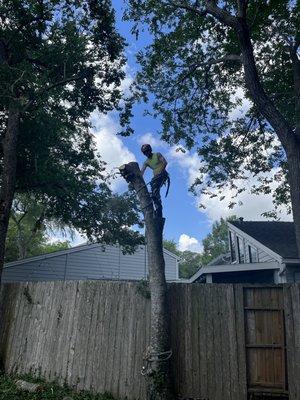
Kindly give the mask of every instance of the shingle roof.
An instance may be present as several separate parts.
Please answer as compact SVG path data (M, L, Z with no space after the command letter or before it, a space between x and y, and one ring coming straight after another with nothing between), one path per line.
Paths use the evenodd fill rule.
M230 223L258 241L262 244L270 249L284 258L298 258L295 231L293 222L283 222L261 221L230 221Z

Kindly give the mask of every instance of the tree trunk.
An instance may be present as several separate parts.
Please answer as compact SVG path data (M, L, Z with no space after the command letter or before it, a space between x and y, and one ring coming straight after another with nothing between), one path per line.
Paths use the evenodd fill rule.
M223 9L217 6L215 2L206 0L207 11L221 22L234 29L241 48L243 60L245 83L253 101L261 114L273 128L286 152L289 168L289 178L291 199L298 252L300 258L300 158L300 119L299 115L300 105L299 97L300 89L300 64L297 55L297 51L298 45L294 47L291 54L293 63L295 94L295 107L296 127L295 131L276 107L264 89L256 66L250 32L247 22L246 13L246 2L238 2L238 13L239 17L234 17Z
M299 247L300 241L300 146L296 140L291 140L290 145L286 148L286 152L288 164L288 176L290 188L292 211L295 229L296 239L298 247L298 258L300 255L300 251Z
M145 221L146 229L147 249L149 269L149 274L151 298L151 321L150 344L145 359L148 365L145 369L145 373L148 377L148 400L165 400L173 398L171 387L170 359L171 355L170 344L169 319L169 313L167 301L167 289L165 275L165 264L163 254L163 235L164 219L156 216L154 210L153 203L137 163L133 162L120 167L121 174L137 193Z
M288 175L290 188L292 211L295 229L298 256L300 256L300 147L299 138L296 133L292 129L289 124L277 109L266 94L260 81L253 53L253 49L251 41L249 29L245 19L240 19L236 29L237 35L240 42L243 55L243 59L245 76L245 82L253 100L261 114L263 115L273 128L279 139L286 153L288 164Z
M1 183L0 194L0 284L1 280L5 251L5 244L9 220L9 217L13 199L15 190L17 155L17 144L19 129L20 113L17 107L12 104L9 109L7 126L2 145L3 147L3 164L2 175L0 178Z

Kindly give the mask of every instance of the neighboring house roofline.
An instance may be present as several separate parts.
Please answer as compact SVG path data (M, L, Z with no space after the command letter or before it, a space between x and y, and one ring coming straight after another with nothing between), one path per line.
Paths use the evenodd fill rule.
M280 269L281 264L275 261L273 262L254 263L232 264L219 265L217 266L203 267L202 271L203 270L202 274L213 273L232 272L236 272L254 270L276 269ZM237 267L238 264L238 269Z
M209 266L203 267L186 282L191 283L193 282L203 275L218 273L241 272L260 270L266 270L281 269L281 264L275 261L273 262L256 263L234 264L229 264L214 266ZM238 264L238 269L237 267Z
M282 261L282 263L287 264L300 264L300 258L283 258Z
M164 248L163 247L163 252L168 255L174 258L179 262L180 262L181 258L174 253L173 253L170 251Z
M91 249L104 246L115 246L113 245L98 243L94 243L90 244L88 243L84 243L86 244L81 244L70 248L65 250L61 250L36 256L10 262L4 264L3 268L7 268L23 264L28 262L37 261L45 259L52 258L60 256L77 252L83 251L87 249ZM171 252L165 249L163 249L164 253L178 260L180 259L178 256ZM146 246L144 245L138 245L141 246Z
M236 233L237 233L242 236L249 241L249 243L259 247L272 257L276 259L279 263L282 263L283 261L283 257L266 246L245 232L229 222L227 222L227 224L230 229Z

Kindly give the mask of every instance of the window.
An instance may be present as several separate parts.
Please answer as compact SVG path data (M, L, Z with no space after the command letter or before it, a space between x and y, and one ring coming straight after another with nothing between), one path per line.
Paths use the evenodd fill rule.
M254 263L258 262L258 254L257 249L249 245L248 247L249 257L249 261L250 263Z
M236 250L234 234L230 231L229 232L229 237L230 247L231 257L231 261L234 262L236 261Z
M239 237L237 237L238 256L239 263L245 263L245 255L243 239Z

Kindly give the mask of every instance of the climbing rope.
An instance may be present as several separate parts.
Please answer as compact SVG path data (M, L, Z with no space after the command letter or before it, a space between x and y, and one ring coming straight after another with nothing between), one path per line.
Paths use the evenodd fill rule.
M142 366L141 373L142 376L150 375L152 373L152 369L151 364L154 362L163 362L167 361L171 358L172 354L172 350L171 349L163 352L157 353L151 352L151 349L152 348L148 347L143 358L144 362L144 365Z

